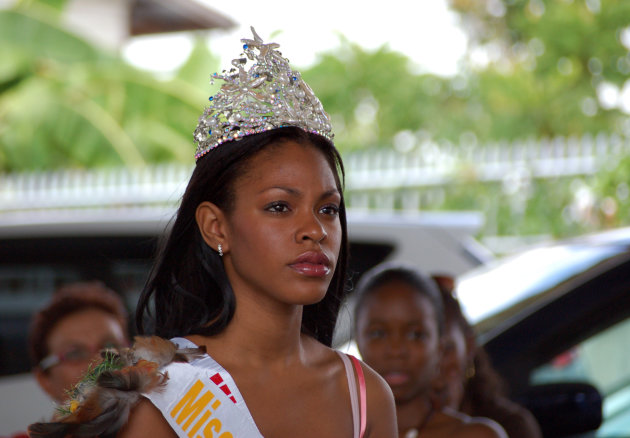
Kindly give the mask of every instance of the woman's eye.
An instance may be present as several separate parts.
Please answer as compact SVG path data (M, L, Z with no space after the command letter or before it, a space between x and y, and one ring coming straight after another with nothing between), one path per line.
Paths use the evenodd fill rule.
M408 333L408 338L415 341L418 340L422 340L426 338L427 334L423 331L422 331L415 330Z
M290 210L288 205L286 203L282 202L275 202L270 204L265 207L265 210L269 211L273 213L282 213L287 212Z
M89 359L92 353L88 349L81 347L77 347L67 352L62 355L64 360L72 362L73 361L80 361Z
M384 330L380 329L372 329L367 331L368 338L373 339L380 339L384 338L386 334Z
M320 213L332 216L337 216L339 213L339 206L338 206L334 204L331 204L324 206L320 209Z

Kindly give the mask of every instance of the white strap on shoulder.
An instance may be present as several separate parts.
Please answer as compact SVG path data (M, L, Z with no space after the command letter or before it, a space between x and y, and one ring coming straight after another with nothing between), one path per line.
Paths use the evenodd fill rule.
M350 395L353 419L353 438L359 438L360 434L360 419L359 402L356 381L352 364L349 358L346 354L337 351L344 364Z

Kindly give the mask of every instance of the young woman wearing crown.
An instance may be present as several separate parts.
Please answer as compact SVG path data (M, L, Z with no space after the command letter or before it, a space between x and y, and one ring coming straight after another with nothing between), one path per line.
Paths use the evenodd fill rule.
M394 399L384 379L358 360L330 349L337 314L345 293L348 251L342 161L332 142L330 121L316 96L279 53L277 44L265 44L253 30L254 39L243 39L243 56L232 61L232 70L213 77L226 81L202 116L195 132L197 162L170 232L141 297L137 310L138 331L162 337L142 339L129 351L107 354L105 360L119 365L85 381L86 391L78 387L74 405L68 407L58 423L31 425L31 437L73 436L168 437L396 437ZM173 360L180 356L188 363Z

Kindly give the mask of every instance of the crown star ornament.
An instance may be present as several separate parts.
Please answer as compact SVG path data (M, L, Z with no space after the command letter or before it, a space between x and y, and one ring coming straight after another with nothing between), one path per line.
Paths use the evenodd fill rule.
M284 127L297 127L332 140L333 136L330 118L311 89L302 79L300 73L291 69L289 62L278 50L280 44L274 43L265 44L252 27L253 39L242 39L243 51L239 57L232 60L232 68L219 74L213 73L211 82L219 78L224 81L219 92L209 98L210 104L204 111L194 132L194 137L196 144L195 160L198 160L211 150L226 142L238 140L246 136Z

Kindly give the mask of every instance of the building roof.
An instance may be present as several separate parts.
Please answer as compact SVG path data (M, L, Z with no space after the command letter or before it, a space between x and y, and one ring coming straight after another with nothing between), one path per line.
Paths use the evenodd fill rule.
M101 47L116 50L120 49L131 37L143 35L185 31L218 29L223 30L233 27L236 23L231 19L198 0L70 0L63 11L64 22L69 29Z
M194 0L131 0L130 5L129 35L138 35L168 32L219 28L227 29L235 25L234 21L211 8Z

